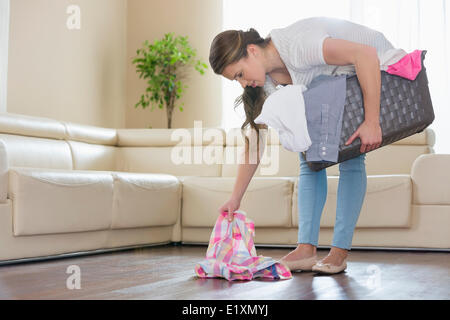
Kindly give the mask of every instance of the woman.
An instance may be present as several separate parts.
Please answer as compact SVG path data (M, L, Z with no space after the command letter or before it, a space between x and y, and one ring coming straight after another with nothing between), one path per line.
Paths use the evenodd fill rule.
M327 178L325 169L315 172L310 170L300 153L300 171L298 191L299 228L297 248L281 259L291 270L314 271L329 274L341 272L346 269L346 261L351 245L354 229L359 216L366 191L367 178L365 168L365 153L380 146L382 139L382 133L379 121L381 81L379 59L380 54L393 47L383 34L367 27L344 20L325 17L314 17L301 20L287 27L272 30L266 38L261 38L257 31L252 29L246 32L235 30L224 31L216 36L211 45L209 61L214 72L230 80L237 80L244 89L243 95L236 100L236 105L243 101L246 119L241 129L245 129L248 125L258 133L258 148L261 128L268 128L264 125L256 125L253 120L260 114L265 98L276 89L275 85L300 84L308 86L312 79L321 74L329 75L356 74L362 89L364 100L365 120L345 144L349 144L356 138L361 138L361 156L339 163L340 174L337 197L337 208L332 247L327 256L318 262L316 252L322 211L326 200L327 190ZM228 219L232 220L233 212L239 208L242 197L259 163L262 151L258 150L257 164L248 164L249 142L246 137L245 163L239 165L237 177L231 197L218 211L228 211Z

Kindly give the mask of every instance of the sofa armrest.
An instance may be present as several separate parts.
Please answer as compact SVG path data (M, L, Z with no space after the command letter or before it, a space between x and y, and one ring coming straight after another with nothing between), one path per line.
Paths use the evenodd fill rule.
M450 205L450 154L423 154L414 161L411 171L411 178L413 182L413 204L434 205Z
M8 189L8 161L5 143L1 140L0 141L0 203L2 203L6 202Z

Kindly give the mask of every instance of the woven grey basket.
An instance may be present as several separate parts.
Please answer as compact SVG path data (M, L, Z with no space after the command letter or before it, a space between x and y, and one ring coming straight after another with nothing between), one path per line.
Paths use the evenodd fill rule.
M422 131L432 123L435 117L428 86L428 81L424 64L423 62L427 51L423 50L421 54L421 58L422 68L415 80L411 80L381 71L380 125L382 130L382 147ZM361 145L361 138L356 138L351 144L346 146L345 143L358 128L364 120L364 112L362 91L356 75L346 77L346 95L339 148L338 162L318 161L308 161L307 163L311 170L318 171L336 164L361 155L360 149ZM306 159L306 153L302 152L303 159Z

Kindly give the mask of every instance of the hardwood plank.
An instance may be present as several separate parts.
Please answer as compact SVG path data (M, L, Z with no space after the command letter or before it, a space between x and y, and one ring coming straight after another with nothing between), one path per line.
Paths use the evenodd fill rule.
M287 280L270 281L259 279L252 281L237 281L229 282L223 279L199 279L195 277L194 268L195 264L204 258L207 246L179 246L165 245L92 255L0 266L0 299L193 299L219 300L224 299L240 300L257 299L445 299L450 299L450 253L442 252L354 250L349 253L348 267L345 273L329 276L324 276L311 272L294 273L293 279ZM66 286L66 280L70 275L65 272L70 264L79 266L81 273L81 289L69 290ZM279 259L293 249L285 248L257 248L257 254ZM318 255L321 259L327 254L328 250L318 249Z

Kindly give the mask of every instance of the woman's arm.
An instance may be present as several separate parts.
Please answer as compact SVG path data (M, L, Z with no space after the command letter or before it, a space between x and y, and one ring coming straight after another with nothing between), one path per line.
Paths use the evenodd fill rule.
M227 219L231 222L234 216L234 212L239 209L240 203L247 188L254 174L257 169L259 161L255 164L244 163L239 164L238 171L235 183L232 194L229 200L219 208L219 213L220 215L223 211L227 211ZM248 156L246 155L243 157L248 158Z
M257 169L264 151L265 147L267 131L268 129L266 125L262 125L259 131L260 135L260 143L259 156L258 158L257 149L251 143L254 139L250 136L250 144L248 148L246 146L247 142L244 147L244 151L240 156L240 158L237 175L231 196L229 200L218 209L220 214L224 211L228 211L227 218L229 221L233 221L233 213L240 207L240 203L249 184Z
M257 140L254 135L249 138L250 147L245 144L244 151L241 158L241 162L238 167L238 171L234 189L232 194L232 198L238 199L240 202L251 180L257 169L260 162L265 149L268 131L267 125L261 125L261 128L259 130L259 152L258 154L256 144ZM251 132L256 133L256 131L254 130ZM253 142L256 145L252 145Z
M259 164L259 161L255 164L243 163L238 165L238 171L234 187L231 198L237 199L237 200L241 201L246 190L253 176L256 171Z
M375 48L369 47L364 50L360 50L357 54L356 58L355 67L357 75L363 94L365 114L365 121L379 123L380 104L381 84L381 75L378 56Z
M365 120L357 130L347 141L346 145L350 144L355 138L360 137L361 141L361 153L370 151L379 147L382 141L382 133L379 121L380 106L381 78L378 55L375 48L373 47L341 39L326 38L323 43L323 54L325 62L332 65L347 65L351 64L355 65L357 75L363 94L365 116Z

